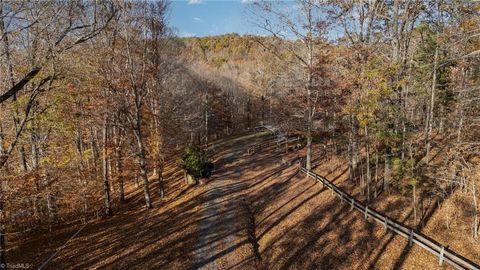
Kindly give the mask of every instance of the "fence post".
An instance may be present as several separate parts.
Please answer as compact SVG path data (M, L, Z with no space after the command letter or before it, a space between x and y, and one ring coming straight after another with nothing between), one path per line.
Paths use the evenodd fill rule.
M384 231L387 232L388 228L387 218L385 215L384 220Z
M413 229L410 229L409 238L409 245L411 246L413 242Z
M306 173L307 177L311 177L322 182L322 188L325 188L325 186L330 189L333 196L337 191L343 206L344 200L348 204L350 203L350 210L353 210L355 207L355 199L335 186L329 182L324 178L311 171L306 169L305 167L301 166L300 171ZM442 266L445 259L445 247L440 245L439 260L439 265ZM379 222L382 222L381 219L383 216L383 224L385 233L388 232L388 217L379 214ZM413 246L414 230L409 228L408 233L408 240L409 246ZM470 263L463 261L461 258L455 257L454 258L459 260L460 264L463 266L464 264L471 268L472 267ZM364 216L367 221L369 217L368 206L365 206L364 211ZM398 225L392 220L392 228L394 232L399 233L395 228ZM435 251L425 248L427 251L431 251L431 253L436 254L438 246L436 246ZM455 268L457 263L450 261L447 257L447 263L451 263ZM363 206L360 202L358 207L360 212ZM478 268L475 264L472 269L476 269ZM416 240L420 243L423 242L419 239ZM348 202L349 196L350 198L350 202ZM374 220L376 218L374 214ZM98 212L95 213L98 215Z
M442 246L441 249L439 257L439 265L441 266L443 265L444 255L444 246Z
M322 184L322 190L324 188L324 184L321 178L316 174L315 175L317 181L318 183L319 179Z

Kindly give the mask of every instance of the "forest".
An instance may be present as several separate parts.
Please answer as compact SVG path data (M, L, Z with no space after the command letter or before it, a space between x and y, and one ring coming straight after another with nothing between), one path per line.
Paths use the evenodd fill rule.
M37 267L50 256L33 259L21 258L20 253L29 246L22 243L43 235L55 237L55 232L113 218L135 202L129 199L129 192L139 191L142 211L167 211L183 183L177 185L170 171L182 167L180 160L187 146L194 146L209 155L218 155L216 142L252 132L260 127L273 126L287 136L298 136L302 149L295 153L308 171L322 165L334 167L335 162L346 164L345 187L368 206L398 200L400 211L412 211L403 222L420 231L427 226L430 209L441 208L435 230L444 231L471 250L458 252L478 264L480 250L480 2L464 0L325 0L297 0L287 9L284 1L253 0L245 4L245 21L263 34L229 34L200 37L180 37L169 22L170 2L166 0L146 1L82 1L58 0L54 1L0 0L0 262L4 270L6 263L28 262ZM255 268L270 269L267 265L256 262ZM146 268L188 268L183 265ZM250 211L257 201L241 211ZM191 187L185 187L184 193L194 192ZM264 257L261 241L259 254Z

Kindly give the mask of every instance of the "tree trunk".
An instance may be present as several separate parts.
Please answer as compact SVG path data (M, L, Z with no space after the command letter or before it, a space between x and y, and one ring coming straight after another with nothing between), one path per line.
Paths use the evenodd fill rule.
M378 169L379 159L378 146L376 146L375 166L375 172L374 189L374 198L377 198L378 194Z
M472 188L473 206L473 238L476 239L478 238L479 234L479 226L480 226L478 218L478 206L477 202L476 191L475 180L472 180Z
M311 162L312 160L312 134L314 111L314 105L312 101L313 79L313 66L314 60L313 35L314 27L313 22L312 11L311 6L306 12L308 24L307 38L306 41L308 51L307 66L307 83L306 87L307 93L307 130L306 137L307 141L306 146L306 169L311 170L312 166Z
M149 184L147 173L147 164L144 146L140 121L137 116L137 118L135 134L137 142L138 154L138 158L140 169L140 177L142 178L143 182L144 195L145 199L146 208L152 208L152 204L151 199Z
M360 193L362 196L365 195L365 180L364 165L363 159L361 159L360 162Z
M311 164L312 156L312 138L310 125L307 129L307 134L306 153L306 169L311 170L312 166Z
M139 90L135 88L134 92L135 96L135 117L133 120L134 128L133 132L136 139L137 145L137 156L139 164L140 174L141 179L142 177L146 208L148 209L152 208L151 196L150 193L149 182L147 172L147 160L145 152L145 148L143 139L142 124L142 111L141 113L142 106L142 102L139 100L140 98L138 91Z
M37 123L34 117L31 122L30 136L31 142L31 171L35 172L39 167L40 155L41 155L39 145L39 137L37 127ZM35 217L37 213L40 213L40 209L38 209L39 204L38 201L38 197L35 196L32 200L32 209ZM36 191L40 193L40 189L38 183L38 179L34 178L35 183Z
M93 166L94 170L95 179L98 179L98 146L97 141L96 130L95 132L92 126L90 128L90 134L91 142L90 142L92 153Z
M416 200L416 188L414 184L413 187L413 202L412 204L414 216L414 226L418 225L417 224L417 210L416 203L417 205Z
M208 147L208 137L209 133L208 124L208 113L209 115L208 108L208 92L207 94L208 89L205 89L205 102L204 107L205 119L204 125L205 123L205 149L209 148Z
M105 204L105 215L109 216L112 214L111 211L111 198L110 191L109 174L108 147L108 127L107 123L108 121L108 117L106 116L104 117L103 138L103 155L102 159L103 163L103 180L104 184Z
M369 138L368 127L366 124L365 129L365 136L366 156L366 182L367 198L367 202L371 201L370 200L370 185L371 181L370 164L370 151Z
M140 170L140 175L143 181L144 196L145 198L146 208L152 208L152 204L151 199L149 184L147 173L147 169L145 152L142 139L139 139L138 143L138 147L140 148L139 156Z
M165 188L163 175L164 167L164 163L163 159L161 160L159 160L158 171L158 181L160 197L163 198L165 195Z
M350 120L350 126L349 147L349 181L353 183L355 179L355 176L357 168L357 163L356 142L356 131L357 131L356 127L355 116L351 113L349 118Z
M462 104L464 100L464 96L463 91L461 94L460 92L458 103L459 101L458 111L459 109L459 120L457 130L457 143L459 143L461 142L462 132L464 120L464 108L463 104ZM461 85L462 89L465 89L466 79L466 72L463 68L462 70L462 83Z
M19 149L19 156L21 167L24 172L26 172L28 171L27 158L26 160L25 148L23 144L20 144L18 145Z
M0 202L0 269L7 269L6 264L6 251L5 232L5 218L6 220L5 213L4 204L3 200L1 201ZM0 189L4 189L1 187L0 185Z
M117 159L116 163L118 182L119 194L119 198L121 203L125 202L124 184L123 169L122 153L121 149L118 149L117 152Z
M384 183L383 188L385 191L388 190L391 178L391 157L387 154L385 157L385 161L384 178Z
M125 201L124 185L123 168L123 162L122 157L123 159L121 142L122 130L119 128L115 128L114 126L113 130L113 134L115 147L115 161L116 175L118 183L118 190L120 203L124 203Z
M185 173L185 180L187 185L194 185L198 184L198 179L197 179L193 176L187 173Z
M409 90L409 85L407 84L406 83L405 88L403 95L403 101L402 120L402 136L401 151L401 155L402 161L403 161L405 157L406 143L406 136L407 130L406 126L407 116L407 102Z
M430 100L430 109L428 115L427 122L426 145L426 163L428 167L430 161L429 158L430 151L431 147L431 137L433 126L434 115L435 99L436 84L437 78L438 60L438 56L439 52L438 45L436 45L435 49L434 62L433 71L432 82ZM437 31L437 38L436 42L438 42L438 37L439 35Z
M55 200L54 196L50 193L49 192L46 199L47 203L47 207L49 220L49 229L51 232L53 223L55 221L56 211Z

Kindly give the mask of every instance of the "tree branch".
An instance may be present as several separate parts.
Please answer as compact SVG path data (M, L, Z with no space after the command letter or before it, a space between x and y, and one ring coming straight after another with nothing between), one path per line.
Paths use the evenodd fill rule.
M42 67L34 67L28 74L24 76L24 78L17 83L11 88L7 91L4 94L0 95L0 104L7 100L18 92L29 82L40 72L41 68Z

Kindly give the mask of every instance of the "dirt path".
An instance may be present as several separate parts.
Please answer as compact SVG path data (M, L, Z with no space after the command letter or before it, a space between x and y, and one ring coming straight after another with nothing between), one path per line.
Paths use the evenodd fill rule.
M234 266L236 259L230 256L229 250L233 250L229 245L236 242L238 237L241 237L242 228L238 228L235 223L243 218L238 216L239 204L238 199L232 196L228 199L225 194L239 194L242 190L241 185L233 185L231 178L224 181L213 181L208 184L207 201L198 225L197 249L195 253L195 263L193 268L204 269L226 269Z
M219 205L220 190L216 187L212 187L210 191L207 194L207 200L205 209L201 221L198 226L200 233L197 240L197 249L195 253L195 264L194 268L211 269L217 269L215 260L202 265L202 259L207 258L214 257L214 253L220 243L211 240L215 237L219 223Z
M251 248L247 238L247 221L242 204L243 193L248 189L249 183L246 178L249 174L248 171L254 161L245 157L248 146L260 139L246 140L237 140L233 146L229 146L224 149L217 147L215 158L216 169L212 177L204 184L207 190L205 206L200 218L199 223L196 249L193 269L234 269L243 264L242 270L246 267L246 263L251 259ZM250 162L239 162L246 159Z

